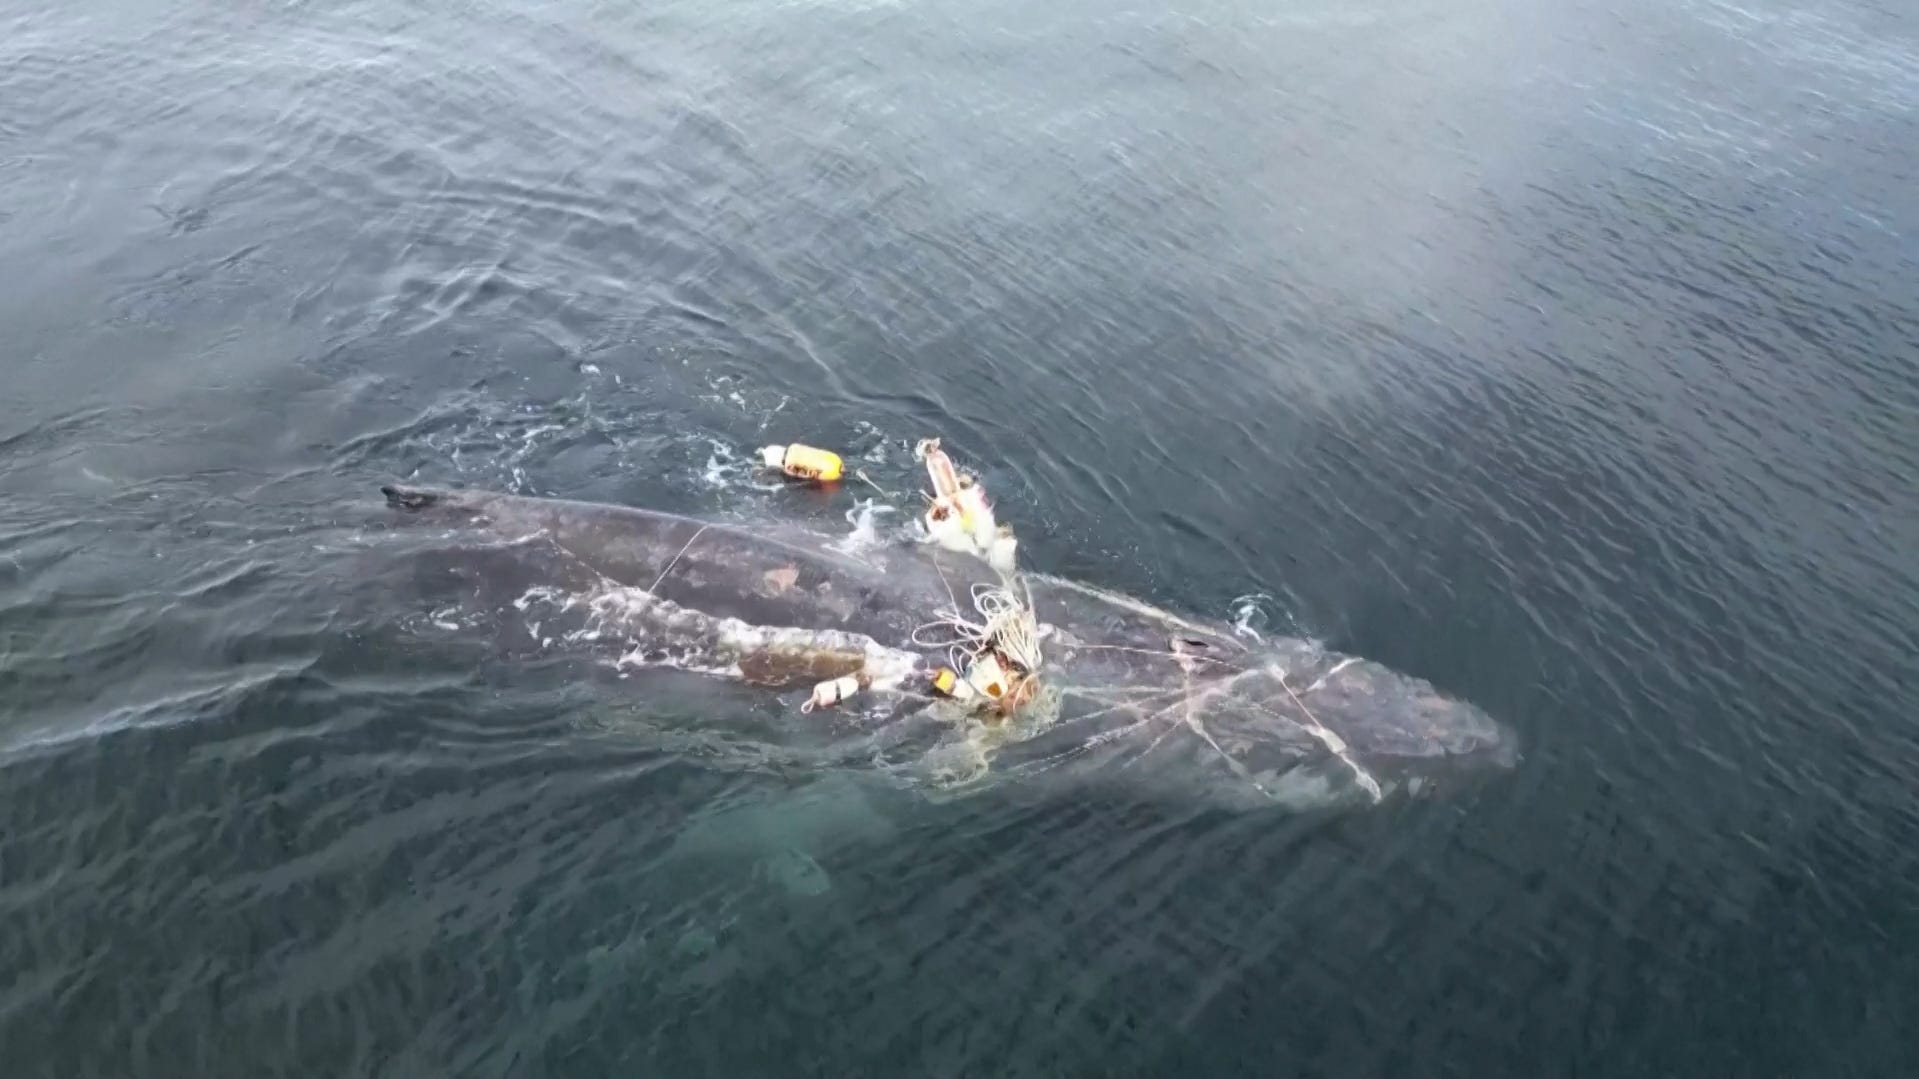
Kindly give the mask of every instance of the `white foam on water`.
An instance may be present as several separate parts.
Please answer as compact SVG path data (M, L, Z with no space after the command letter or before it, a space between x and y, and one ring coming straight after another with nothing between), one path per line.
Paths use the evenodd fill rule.
M483 627L487 621L485 614L467 610L457 606L448 606L429 611L416 613L402 617L398 622L398 628L409 633L423 633L428 630L434 630L444 633L454 633L468 631Z
M894 507L883 504L873 497L856 501L853 508L846 513L845 518L852 527L851 531L839 539L829 544L831 548L847 554L856 554L877 548L885 543L878 530L878 517L896 512Z
M770 492L782 490L784 483L767 473L758 458L719 438L706 435L702 440L710 447L706 462L698 477L705 486L718 490L751 490Z
M859 420L854 427L863 436L873 436L876 440L873 446L861 455L862 459L877 464L886 464L889 459L889 448L890 442L878 426L867 420Z
M722 461L720 453L716 451L709 454L706 464L700 476L701 480L710 487L721 488L727 486L728 472L728 464Z
M1230 605L1233 629L1236 635L1259 641L1264 641L1264 630L1271 623L1266 606L1273 602L1273 597L1265 593L1254 593L1235 598Z
M531 453L540 437L547 434L563 432L567 429L563 425L552 423L545 423L533 427L522 433L520 444L522 456Z
M534 603L559 603L570 607L573 594L552 586L534 586L513 601L516 610L525 611Z

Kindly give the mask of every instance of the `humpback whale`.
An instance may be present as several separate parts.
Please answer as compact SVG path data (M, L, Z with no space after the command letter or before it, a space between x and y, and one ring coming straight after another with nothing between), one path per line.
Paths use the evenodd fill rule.
M851 552L794 525L749 526L624 506L462 489L389 486L381 490L405 527L426 529L442 566L472 586L467 600L516 608L539 626L534 635L600 651L624 672L671 668L760 688L789 704L790 723L845 746L844 760L879 767L926 791L953 792L1040 773L1115 784L1234 810L1375 803L1398 794L1426 795L1514 766L1518 747L1509 727L1422 679L1297 638L1249 639L1222 622L1167 611L1137 599L1042 573L1020 574L1046 651L1036 695L1006 719L994 722L931 691L931 676L948 660L943 647L918 643L936 610L963 608L973 587L1002 580L981 558L906 539ZM840 707L802 713L800 705L816 682L852 675L871 687Z

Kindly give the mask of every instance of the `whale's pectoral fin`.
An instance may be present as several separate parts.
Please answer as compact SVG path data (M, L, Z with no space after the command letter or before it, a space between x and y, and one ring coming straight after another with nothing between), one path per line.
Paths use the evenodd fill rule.
M381 490L389 505L395 508L416 511L430 507L439 501L440 495L424 490L403 488L395 485L383 485Z

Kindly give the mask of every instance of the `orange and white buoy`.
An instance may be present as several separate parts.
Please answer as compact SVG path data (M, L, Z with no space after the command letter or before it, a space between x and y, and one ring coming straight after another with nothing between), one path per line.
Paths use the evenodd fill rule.
M844 471L843 459L838 455L830 451L798 443L782 446L766 446L761 451L762 462L768 467L776 469L793 478L821 482L835 482L842 478Z

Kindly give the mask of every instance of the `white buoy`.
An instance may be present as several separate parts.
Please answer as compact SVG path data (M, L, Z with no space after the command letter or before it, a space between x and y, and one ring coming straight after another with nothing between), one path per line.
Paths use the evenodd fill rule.
M802 707L802 712L809 713L819 708L830 707L843 702L855 695L860 689L859 679L851 675L820 682L815 686L810 698Z

